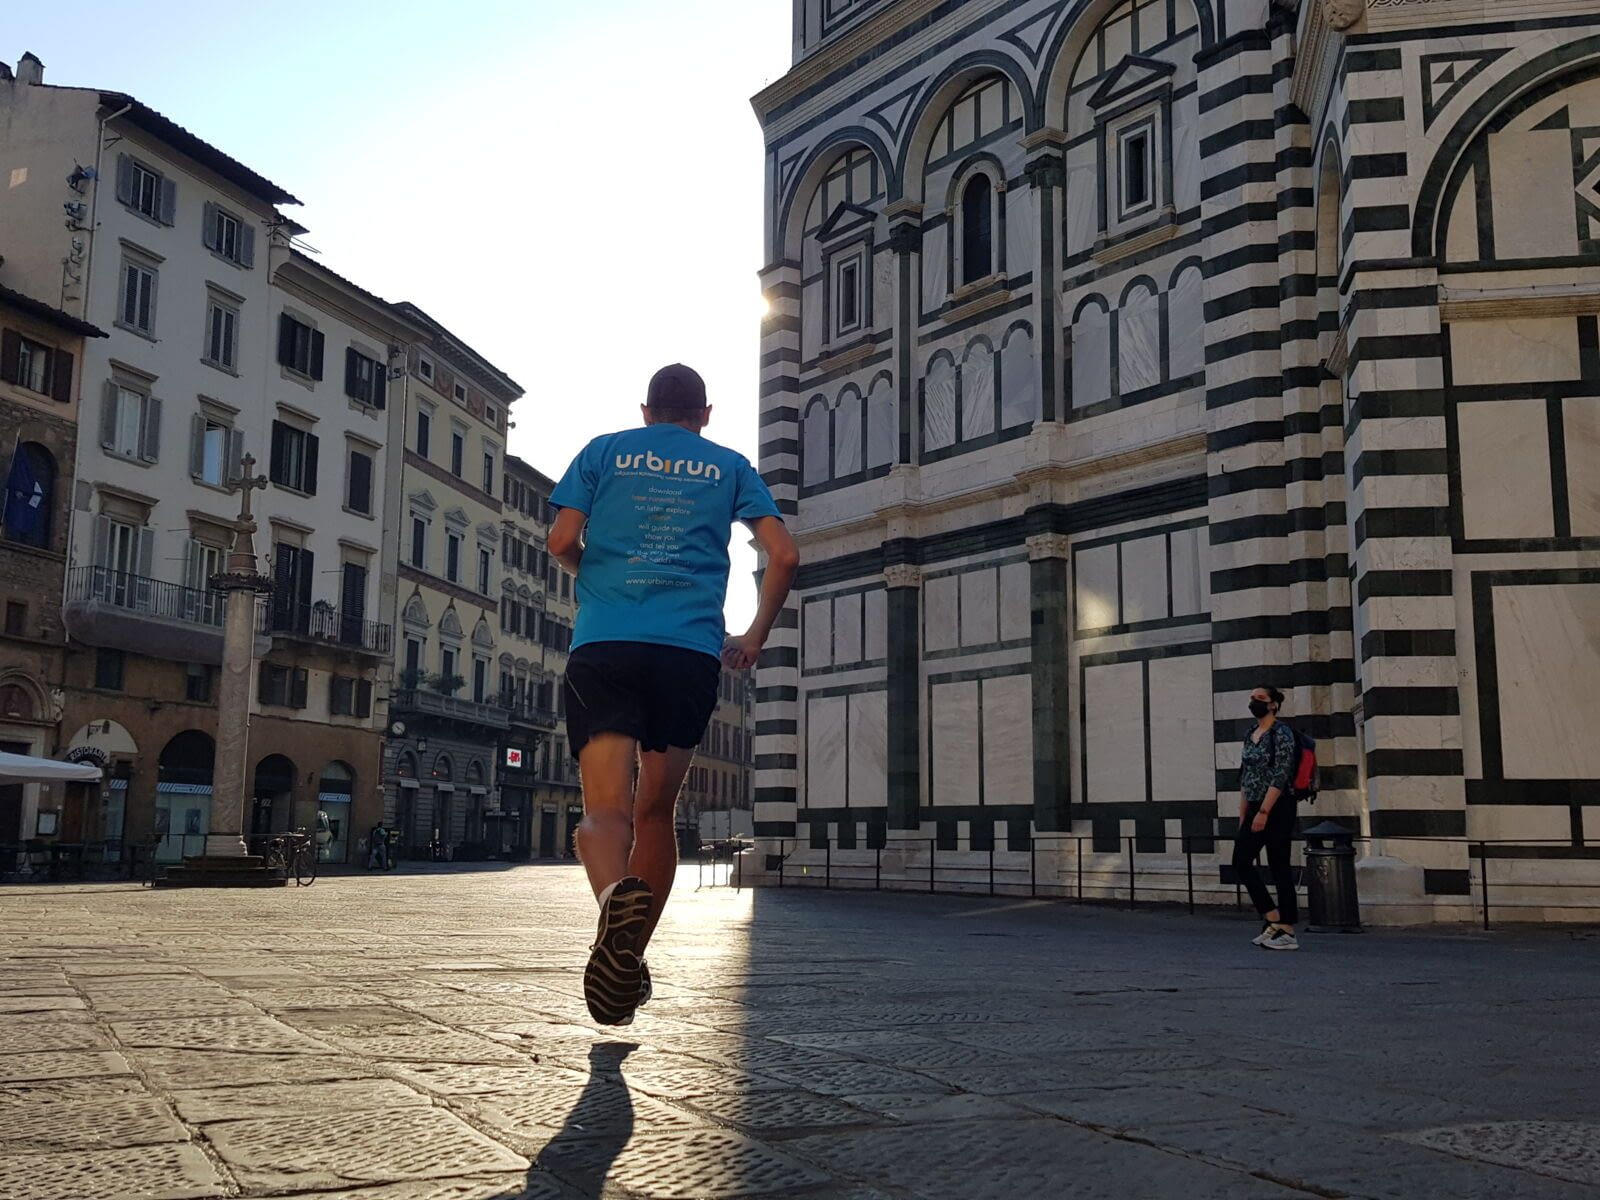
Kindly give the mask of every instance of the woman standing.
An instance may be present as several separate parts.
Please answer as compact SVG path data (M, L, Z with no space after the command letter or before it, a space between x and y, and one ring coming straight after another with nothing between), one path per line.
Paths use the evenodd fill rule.
M1244 741L1241 763L1241 805L1232 865L1266 924L1253 943L1269 950L1298 950L1295 929L1299 913L1291 863L1292 840L1297 825L1296 804L1290 790L1297 754L1297 742L1291 730L1277 719L1284 695L1274 687L1259 687L1252 693L1249 709L1257 724ZM1279 900L1275 908L1256 861L1264 847Z

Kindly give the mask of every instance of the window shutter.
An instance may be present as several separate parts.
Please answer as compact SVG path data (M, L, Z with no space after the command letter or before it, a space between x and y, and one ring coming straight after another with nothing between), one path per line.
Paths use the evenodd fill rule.
M374 366L374 383L371 401L374 407L381 410L386 408L386 401L388 382L388 369L386 363L380 360Z
M262 664L259 671L258 678L257 700L260 704L267 705L272 704L271 694L272 668L270 664Z
M175 181L164 176L160 182L160 222L169 226L175 225L175 217L176 201L175 197L176 189Z
M269 463L269 477L272 482L282 484L287 482L285 475L285 443L287 435L287 428L282 422L274 420L271 427L271 443Z
M161 424L163 403L158 397L150 396L145 399L141 457L146 461L154 463L159 461Z
M92 566L104 568L111 566L111 519L104 515L96 515L94 519L93 531Z
M314 552L302 549L298 556L298 600L303 619L311 611L314 574Z
M319 451L319 438L307 433L304 437L305 446L304 457L304 478L302 482L302 490L311 495L315 495L317 490L317 482Z
M348 711L345 689L348 681L336 675L329 677L329 709L331 715L346 715Z
M229 483L239 482L243 476L244 434L237 430L229 430L227 436L226 476Z
M201 415L196 414L191 417L191 439L189 459L189 472L192 478L201 478L204 468L204 437L206 426L205 418Z
M205 582L202 576L204 558L201 544L191 538L185 544L185 557L184 586L194 593L204 590Z
M101 416L101 442L103 449L110 450L115 447L117 420L118 388L114 382L108 380L104 387Z
M21 337L18 332L7 328L0 335L0 378L9 383L15 384L19 382Z
M253 224L246 222L241 222L239 230L239 253L238 264L247 268L253 267L255 250L255 230Z
M350 460L350 487L349 506L357 511L370 513L372 509L372 472L373 460L366 455L352 450Z
M355 716L362 718L370 718L372 710L373 683L369 680L363 679L355 682L356 699L355 706Z
M153 578L154 530L145 527L138 530L137 567L136 573L140 576L147 579Z
M277 360L279 364L287 366L293 363L294 320L286 314L280 313Z
M51 393L54 399L61 403L71 403L73 395L74 356L66 350L54 350L51 368Z
M358 390L358 369L360 357L353 347L346 347L345 383L344 387L346 395L351 398L361 399Z
M315 380L322 380L324 371L324 357L325 337L321 331L311 330L310 357L310 367L309 374Z
M294 669L290 701L290 707L298 709L304 709L307 703L308 671L302 668Z
M219 249L217 237L217 206L213 203L208 201L204 204L202 237L203 245L208 249L215 251Z
M115 188L117 200L127 206L133 203L133 164L131 158L125 154L119 154L117 159Z

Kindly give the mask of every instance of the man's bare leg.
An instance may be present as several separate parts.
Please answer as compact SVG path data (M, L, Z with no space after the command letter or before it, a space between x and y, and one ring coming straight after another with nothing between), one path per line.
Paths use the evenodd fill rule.
M676 803L694 756L693 749L670 748L664 753L646 752L639 755L639 775L633 813L633 848L626 872L644 879L651 887L653 902L645 936L647 943L659 921L672 886L678 862L675 822Z
M580 751L584 815L576 834L576 849L596 897L629 874L629 857L633 849L634 773L638 755L636 740L621 733L603 732L594 735Z

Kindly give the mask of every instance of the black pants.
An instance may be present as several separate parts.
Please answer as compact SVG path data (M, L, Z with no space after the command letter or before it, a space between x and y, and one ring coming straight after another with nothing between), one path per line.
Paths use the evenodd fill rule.
M1263 917L1275 907L1256 861L1264 847L1278 897L1277 907L1281 923L1292 925L1298 922L1298 904L1291 861L1292 841L1297 822L1294 802L1280 798L1269 812L1267 828L1258 834L1250 828L1260 807L1251 805L1237 833L1232 865L1258 911Z

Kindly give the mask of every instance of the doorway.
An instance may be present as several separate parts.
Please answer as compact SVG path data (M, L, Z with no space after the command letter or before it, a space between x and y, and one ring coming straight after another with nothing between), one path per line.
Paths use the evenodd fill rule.
M557 814L555 810L546 808L540 810L540 820L538 854L541 859L549 860L556 858L557 832Z

